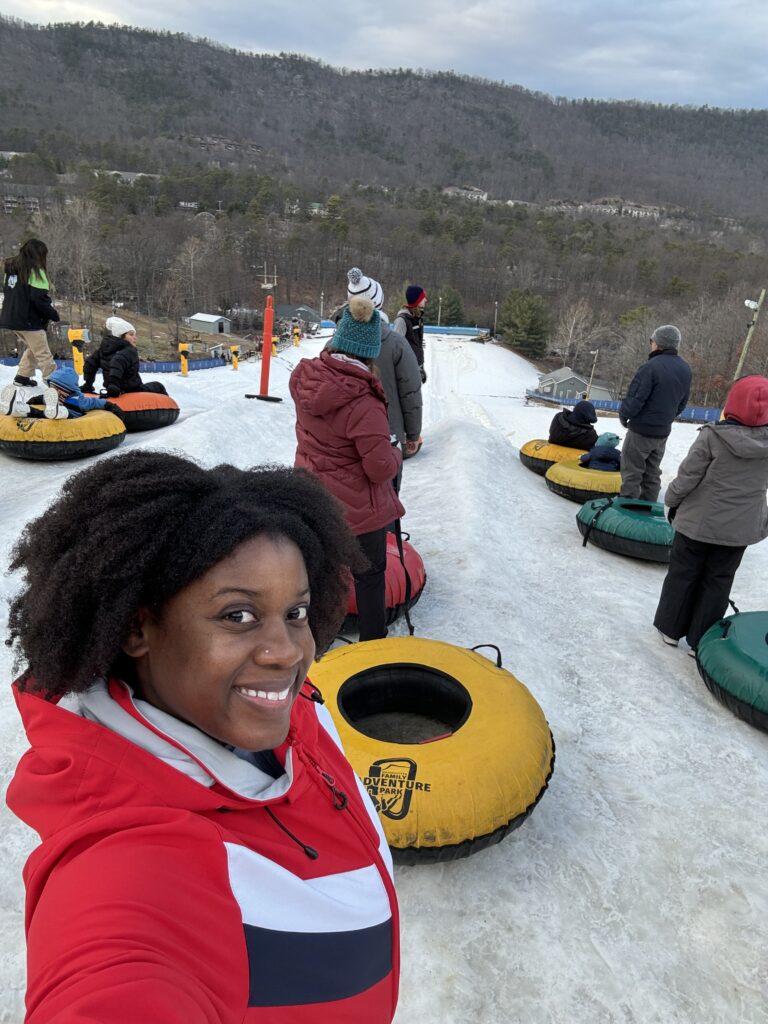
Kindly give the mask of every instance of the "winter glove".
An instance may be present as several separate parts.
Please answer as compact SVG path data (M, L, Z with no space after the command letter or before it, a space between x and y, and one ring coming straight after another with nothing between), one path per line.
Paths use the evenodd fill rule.
M115 385L109 385L107 388L107 396L110 398L119 397L120 393L120 389Z
M665 505L664 509L665 517L671 525L676 515L677 507L672 507Z
M423 365L419 367L420 371L420 374L422 383L426 383L427 379L427 376L424 368Z
M628 420L625 416L619 415L619 420L622 427L627 428L628 426Z

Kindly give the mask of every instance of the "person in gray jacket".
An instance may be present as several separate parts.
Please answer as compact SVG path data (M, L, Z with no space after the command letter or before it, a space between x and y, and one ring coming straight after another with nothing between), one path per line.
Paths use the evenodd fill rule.
M422 380L417 359L406 339L390 326L382 309L384 302L383 290L379 282L364 275L359 268L353 267L348 273L348 299L360 294L372 300L381 317L381 351L374 361L386 396L390 431L402 448L405 457L415 454L419 447L422 423ZM399 491L402 473L402 464L395 481L395 489ZM345 305L334 313L334 319L341 319Z
M737 381L728 393L722 422L704 425L664 495L670 522L674 521L675 532L669 567L653 622L665 642L675 646L684 635L692 656L704 632L725 614L733 581L746 547L768 537L768 378L752 374Z

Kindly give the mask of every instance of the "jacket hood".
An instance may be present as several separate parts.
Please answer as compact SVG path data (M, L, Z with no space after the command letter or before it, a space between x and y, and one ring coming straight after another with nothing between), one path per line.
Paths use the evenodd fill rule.
M258 802L292 801L303 789L307 779L292 747L299 717L303 742L313 742L319 727L311 700L311 685L305 684L294 705L288 739L275 753L286 773L276 780L199 730L136 698L127 683L101 680L83 694L70 695L56 702L14 686L14 694L31 747L21 760L7 794L8 806L44 839L74 826L82 830L83 822L94 821L106 811L130 814L133 808L146 807L148 799L163 806L204 813L224 807L233 811ZM105 766L111 766L111 785L104 789Z
M101 344L101 350L104 355L109 356L127 347L132 347L129 342L125 341L121 336L119 338L109 334L104 334Z
M595 409L592 403L587 400L581 400L576 404L571 412L567 414L569 421L578 425L587 425L597 423L597 417Z
M290 377L290 390L296 404L313 416L323 417L345 406L371 391L383 397L381 386L366 368L346 358L338 358L325 349L318 358L301 360Z
M735 422L722 421L716 424L707 424L703 429L709 429L714 431L714 436L735 456L746 459L768 459L768 426L756 427L747 427Z

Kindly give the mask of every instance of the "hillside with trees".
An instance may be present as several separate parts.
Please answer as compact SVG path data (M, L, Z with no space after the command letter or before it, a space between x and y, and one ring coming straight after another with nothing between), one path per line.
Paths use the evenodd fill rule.
M347 268L356 264L383 281L391 313L398 307L405 283L416 280L428 290L431 321L494 324L523 353L589 371L593 350L600 348L598 374L620 390L647 349L648 330L661 321L680 324L696 374L696 402L716 401L736 361L749 319L742 300L756 297L765 280L768 112L678 108L639 104L557 100L516 87L448 74L339 71L303 57L249 55L183 36L88 24L35 28L0 18L0 55L3 61L1 150L19 153L0 162L0 193L11 198L0 218L0 247L7 254L32 230L50 244L52 281L86 321L93 303L125 302L125 309L174 322L191 313L259 308L265 298L257 278L277 270L276 302L331 306L343 297ZM603 195L658 208L646 219L620 215L620 207L577 204ZM761 325L747 367L766 369L768 341ZM487 202L471 202L442 189L469 183L490 194Z

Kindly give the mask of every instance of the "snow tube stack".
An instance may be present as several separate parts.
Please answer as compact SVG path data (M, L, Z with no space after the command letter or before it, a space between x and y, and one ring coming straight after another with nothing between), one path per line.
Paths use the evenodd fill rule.
M176 421L180 412L179 407L173 398L162 393L146 392L126 392L116 398L108 399L123 410L123 420L127 432L137 432L156 429L170 425Z
M333 650L309 670L309 679L321 690L351 764L374 801L392 854L399 863L420 863L458 859L501 841L529 816L546 789L554 767L554 744L544 713L526 687L504 669L475 651L436 641L409 637L364 642Z
M702 636L697 648L697 665L702 678L713 695L741 719L762 730L768 731L768 610L748 613L738 613L718 621Z
M43 418L17 418L9 416L0 416L0 452L17 458L39 461L67 460L100 454L115 448L125 440L126 428L117 415L101 410L95 410L77 418L62 420L51 420Z
M554 464L546 471L545 480L548 488L555 493L581 504L590 500L610 495L618 495L621 487L621 473L589 469L580 465L578 461L563 461Z
M542 439L535 439L527 442L520 448L520 461L528 468L539 475L544 476L549 468L556 463L566 460L576 459L587 452L582 449L576 449L550 443Z
M416 549L403 537L403 548L405 564L410 580L410 596L406 601L406 582L405 573L399 554L396 537L392 532L387 533L387 561L385 577L385 597L387 616L387 625L393 624L407 609L412 608L419 599L426 583L426 571L422 560ZM357 606L354 586L350 586L347 613L342 629L355 629L357 625Z
M674 531L667 521L662 503L622 497L594 499L585 503L577 514L576 519L579 530L584 539L583 546L587 545L588 541L605 550L649 561L664 563L669 563Z

